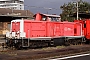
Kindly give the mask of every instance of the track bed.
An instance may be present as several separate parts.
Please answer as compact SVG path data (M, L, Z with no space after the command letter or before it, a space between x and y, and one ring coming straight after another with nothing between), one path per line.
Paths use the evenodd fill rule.
M75 46L69 46L67 47L63 46L51 47L43 48L35 49L21 50L15 50L1 51L0 54L0 60L31 60L32 59L33 60L45 58L53 57L60 56L64 56L65 55L78 53L90 51L90 45L75 45L77 46L73 45Z

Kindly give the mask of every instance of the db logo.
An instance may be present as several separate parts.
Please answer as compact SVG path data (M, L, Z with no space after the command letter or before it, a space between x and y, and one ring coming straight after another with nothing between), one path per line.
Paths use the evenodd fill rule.
M70 31L72 29L67 27L66 27L65 26L64 31Z

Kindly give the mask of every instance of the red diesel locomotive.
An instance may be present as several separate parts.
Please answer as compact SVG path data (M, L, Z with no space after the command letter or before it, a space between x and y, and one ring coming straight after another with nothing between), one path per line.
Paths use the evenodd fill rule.
M66 21L62 22L61 21L60 16L56 15L52 15L46 14L38 13L34 15L35 19L29 20L25 19L21 19L13 20L11 21L11 25L10 32L7 32L6 35L6 42L7 46L14 46L15 48L28 47L49 46L63 45L63 44L67 45L74 44L82 44L80 43L85 42L85 37L87 34L85 35L84 29L85 30L83 27L83 23L79 21L71 22ZM87 27L88 22L86 25ZM88 30L88 27L87 28Z

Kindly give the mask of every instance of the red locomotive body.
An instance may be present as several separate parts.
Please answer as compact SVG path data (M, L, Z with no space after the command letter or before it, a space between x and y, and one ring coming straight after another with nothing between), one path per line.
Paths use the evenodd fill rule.
M26 35L25 38L39 37L49 37L62 36L82 36L82 28L81 30L82 25L80 23L74 22L52 22L42 21L38 21L24 20L13 20L12 22L12 26L11 30L12 28L11 32L15 32L20 33L21 32L25 32ZM21 23L21 27L20 25Z

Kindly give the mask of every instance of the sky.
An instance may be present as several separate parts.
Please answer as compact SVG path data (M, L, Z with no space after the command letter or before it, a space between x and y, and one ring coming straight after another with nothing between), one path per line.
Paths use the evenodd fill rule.
M62 13L62 9L61 11L60 6L61 6L65 3L66 4L69 2L74 2L78 0L24 0L25 8L25 10L29 10L34 13L34 14L39 12L42 13L55 14L59 15L60 14ZM90 0L82 0L88 2L90 3Z

